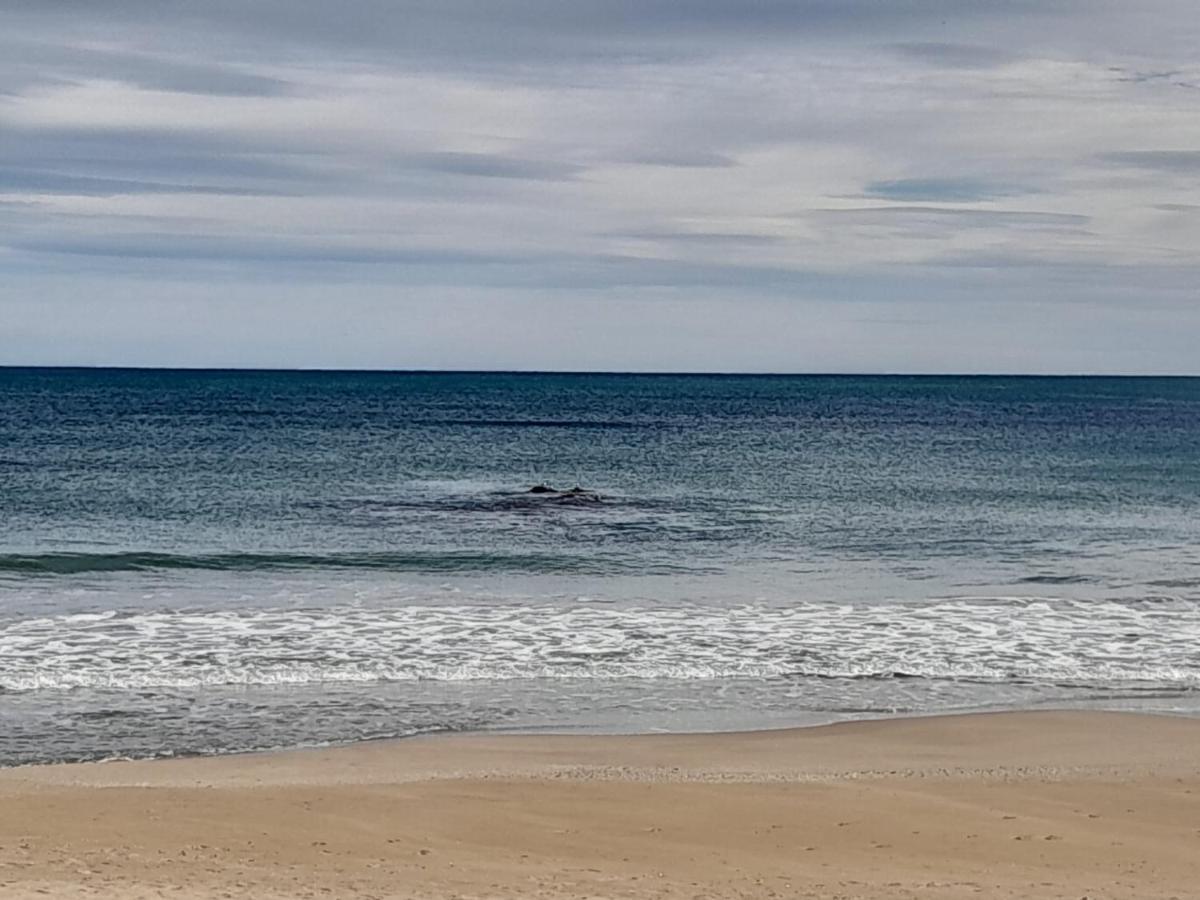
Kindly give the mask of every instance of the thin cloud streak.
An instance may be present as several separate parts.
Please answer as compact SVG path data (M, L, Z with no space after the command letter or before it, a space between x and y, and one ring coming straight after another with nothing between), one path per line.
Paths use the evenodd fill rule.
M1036 189L982 178L960 177L928 177L924 178L910 178L873 182L867 185L864 194L870 197L898 201L973 202L1037 193Z
M189 184L71 175L33 170L0 169L0 193L43 194L56 194L109 197L125 194L195 194L249 196L280 195L277 191L226 185Z
M1195 150L1143 150L1116 152L1101 154L1099 159L1103 162L1118 166L1170 173L1191 174L1200 173L1200 149Z

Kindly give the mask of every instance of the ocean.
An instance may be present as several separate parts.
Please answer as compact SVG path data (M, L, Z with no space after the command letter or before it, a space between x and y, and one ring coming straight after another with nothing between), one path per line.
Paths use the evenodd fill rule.
M874 716L1007 708L1094 707L1200 714L1200 378L1128 378L574 375L490 373L357 373L0 369L0 764L220 753L376 739L447 730L673 731L775 727ZM595 494L529 493L538 483Z

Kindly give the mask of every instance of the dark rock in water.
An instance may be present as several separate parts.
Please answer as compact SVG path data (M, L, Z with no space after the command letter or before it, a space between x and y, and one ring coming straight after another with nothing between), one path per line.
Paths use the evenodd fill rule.
M568 502L599 502L603 499L599 493L577 486L573 488L559 493L558 500Z
M541 495L552 495L547 498L557 502L571 503L576 502L582 502L586 503L599 502L603 499L599 493L576 486L567 490L557 490L545 484L537 484L528 489L525 493Z

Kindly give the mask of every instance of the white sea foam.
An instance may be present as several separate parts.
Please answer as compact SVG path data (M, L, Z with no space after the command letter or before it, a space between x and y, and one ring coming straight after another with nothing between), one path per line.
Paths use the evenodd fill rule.
M594 679L855 678L909 676L940 679L1026 680L1114 685L1133 682L1177 689L1200 688L1200 608L1188 601L1147 604L1004 598L978 598L868 605L803 603L792 606L629 608L582 603L565 606L506 605L406 606L389 609L346 607L317 610L273 609L197 612L111 612L29 618L0 624L0 688L9 691L103 688L125 690L232 685L304 684L428 680Z

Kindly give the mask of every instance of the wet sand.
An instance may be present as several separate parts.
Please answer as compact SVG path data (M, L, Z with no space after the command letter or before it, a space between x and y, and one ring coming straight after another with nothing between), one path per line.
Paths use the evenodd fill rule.
M729 897L920 898L1193 898L1200 884L1200 720L1120 713L1023 712L850 723L816 728L736 734L620 736L461 735L237 757L0 769L0 898L80 897L713 898Z

